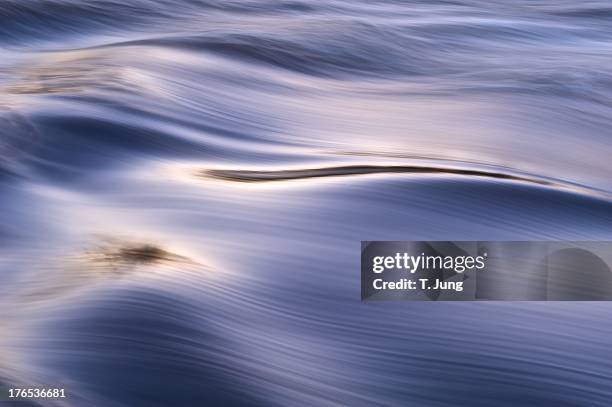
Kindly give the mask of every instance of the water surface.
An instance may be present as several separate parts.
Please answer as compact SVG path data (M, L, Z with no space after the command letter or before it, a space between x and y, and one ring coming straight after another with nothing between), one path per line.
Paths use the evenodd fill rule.
M0 6L0 335L0 381L8 385L53 385L65 387L71 397L64 403L49 401L40 405L121 406L446 406L608 406L612 393L609 303L360 303L359 298L359 249L361 240L612 240L612 141L612 5L603 1L263 1L134 0L130 1L4 0Z

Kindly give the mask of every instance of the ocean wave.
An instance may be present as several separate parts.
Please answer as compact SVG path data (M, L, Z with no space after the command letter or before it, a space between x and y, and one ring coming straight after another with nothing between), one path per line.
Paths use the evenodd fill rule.
M525 240L611 240L612 74L607 66L612 55L609 4L595 1L577 5L571 2L399 1L168 1L4 1L0 10L0 203L0 327L0 381L5 385L64 384L73 398L41 405L127 406L262 405L396 406L516 405L607 406L610 400L609 315L607 304L522 303L416 304L407 307L397 303L359 304L358 247L360 240Z

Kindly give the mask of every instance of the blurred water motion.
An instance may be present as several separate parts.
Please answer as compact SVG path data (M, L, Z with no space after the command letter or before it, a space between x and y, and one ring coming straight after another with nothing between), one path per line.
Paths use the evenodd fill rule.
M359 244L361 240L612 240L611 164L612 92L612 9L608 2L532 1L278 1L134 0L130 1L6 0L0 6L0 294L0 383L9 386L63 385L71 396L66 401L40 401L40 405L84 406L327 405L373 406L608 406L612 393L611 325L607 303L365 304L359 302Z

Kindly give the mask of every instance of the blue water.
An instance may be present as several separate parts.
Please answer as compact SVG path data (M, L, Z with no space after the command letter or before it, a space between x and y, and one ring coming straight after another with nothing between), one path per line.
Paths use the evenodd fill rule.
M612 395L612 304L602 303L360 303L359 254L360 240L558 240L612 240L612 4L604 1L221 1L175 0L149 1L3 0L0 9L0 382L6 386L67 388L67 401L40 401L43 406L405 406L426 407L609 406Z

